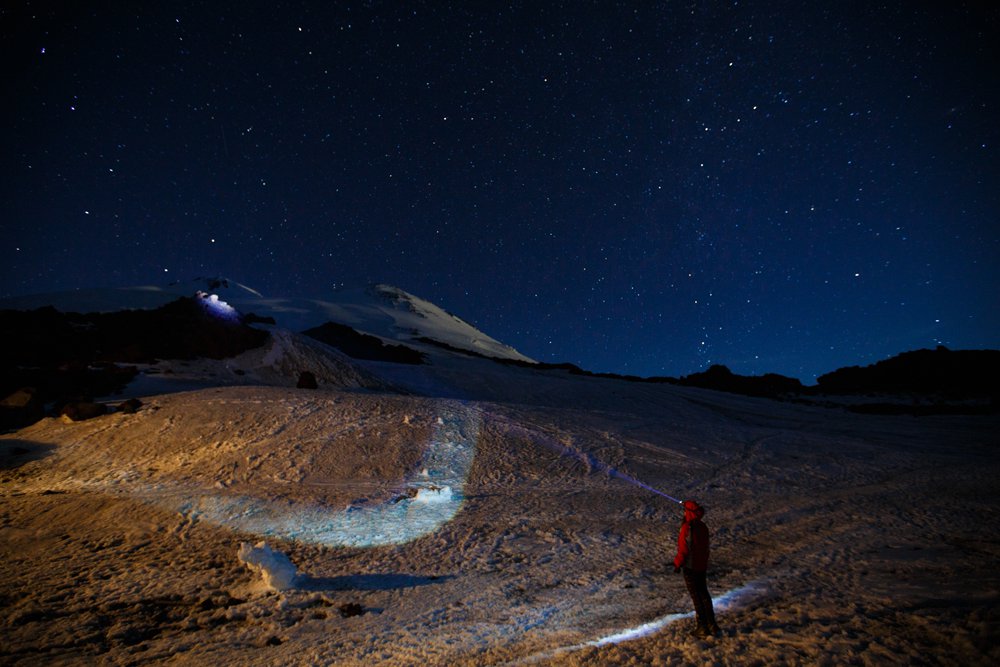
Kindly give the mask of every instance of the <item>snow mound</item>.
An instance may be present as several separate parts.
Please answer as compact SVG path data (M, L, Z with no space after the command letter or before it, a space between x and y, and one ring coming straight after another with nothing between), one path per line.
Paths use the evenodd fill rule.
M241 543L237 555L238 559L251 570L259 573L267 587L275 591L283 591L293 587L297 576L296 568L285 553L272 550L264 540L253 546L246 542Z

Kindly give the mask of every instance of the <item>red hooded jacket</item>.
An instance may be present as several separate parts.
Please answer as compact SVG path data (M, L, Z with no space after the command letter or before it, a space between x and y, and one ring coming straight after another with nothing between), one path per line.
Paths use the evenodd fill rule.
M709 532L707 526L700 520L704 515L704 509L692 500L684 501L685 516L679 533L677 553L674 560L674 567L683 567L702 572L707 570L709 555Z

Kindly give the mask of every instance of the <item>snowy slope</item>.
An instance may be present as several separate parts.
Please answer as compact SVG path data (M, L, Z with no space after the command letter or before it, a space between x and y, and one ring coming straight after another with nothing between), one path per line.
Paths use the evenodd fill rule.
M5 580L0 661L11 665L167 663L230 665L323 664L351 665L874 664L988 665L1000 660L1000 590L997 480L1000 476L996 417L897 418L864 416L685 388L533 373L522 377L545 406L273 387L222 387L151 397L136 415L114 414L77 424L51 418L0 439L0 574ZM713 537L713 566L708 576L725 636L705 641L688 638L690 603L682 580L669 565L680 517L676 505L638 483L703 502ZM241 544L263 540L288 555L300 575L292 589L275 594L236 558Z
M30 309L50 305L64 312L106 312L125 309L155 308L182 296L192 296L200 291L216 295L245 314L252 313L262 317L273 317L279 326L294 331L300 331L332 321L380 338L424 349L430 347L416 339L428 338L450 346L497 358L533 361L512 348L494 339L432 303L392 286L382 285L333 291L327 298L268 297L249 287L224 278L198 278L190 281L176 282L161 286L146 286L112 289L85 289L0 300L0 309Z
M102 401L113 403L120 401L124 396L140 397L213 387L244 386L249 385L295 387L302 372L312 373L320 388L325 390L335 388L391 391L394 386L363 367L355 360L309 337L278 328L271 328L269 341L264 345L227 359L159 360L155 363L138 365L139 373L118 395L100 397Z
M0 662L13 665L60 664L366 665L867 664L991 665L1000 663L1000 490L1000 421L997 416L894 417L865 415L684 387L586 376L443 352L423 366L350 360L329 347L275 326L270 344L230 359L166 362L142 380L143 405L135 415L116 412L84 422L51 417L0 438L0 623ZM337 314L347 324L398 337L420 333L490 349L468 325L417 298L392 288L338 292L330 302L269 300L239 285L187 284L177 290L208 289L243 308L251 302L279 315L298 302L300 316ZM680 518L677 504L665 495L696 498L707 507L713 547L709 578L724 636L700 641L688 636L691 602L670 564ZM299 574L289 589L276 592L237 556L261 540L288 556ZM289 380L306 368L320 379L320 390L296 389ZM131 293L136 300L177 296L162 287Z

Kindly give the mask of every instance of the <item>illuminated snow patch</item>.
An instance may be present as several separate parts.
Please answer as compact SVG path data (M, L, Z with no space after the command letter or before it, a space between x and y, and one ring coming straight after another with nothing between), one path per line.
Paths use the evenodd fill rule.
M758 580L749 583L741 587L735 588L728 591L720 596L713 598L713 605L715 609L725 611L734 608L743 600L754 596L764 591L766 585L763 580Z
M218 318L235 321L239 319L239 314L237 310L224 301L220 300L217 294L209 294L199 291L197 294L199 301L206 309L209 313Z
M452 519L462 507L462 496L449 492L448 497L433 491L435 500L421 500L409 498L372 507L350 507L345 510L334 510L318 506L285 505L244 496L202 496L188 511L199 519L228 526L238 530L264 536L334 546L370 547L404 543L433 531Z
M548 660L558 655L573 652L590 647L598 647L635 640L654 634L677 620L693 617L695 612L669 614L634 627L612 633L593 640L532 655L520 661L519 664L530 664ZM716 611L732 609L742 600L749 597L763 589L763 582L755 581L729 591L712 599Z
M662 629L671 623L680 619L693 616L695 612L691 612L670 614L635 627L606 636L579 646L600 646L625 642L647 636ZM761 587L760 582L752 582L740 587L732 589L717 597L713 598L713 605L716 611L723 611L734 607L738 601L757 592Z
M452 519L461 509L463 502L462 488L475 456L475 444L479 432L480 416L474 411L450 413L447 418L438 418L431 439L424 452L419 470L412 473L400 484L404 489L418 489L412 498L407 494L373 507L357 506L339 509L291 501L272 501L245 495L201 494L194 499L177 489L164 489L150 494L156 501L170 505L188 517L263 536L334 546L370 547L405 543L434 531Z
M616 644L641 638L657 632L667 625L679 619L692 616L693 612L671 614L654 620L635 627L631 628L579 645L580 649L584 646L602 646L610 644Z
M418 503L434 503L451 502L453 498L453 493L450 487L444 487L422 488L418 490L413 502Z

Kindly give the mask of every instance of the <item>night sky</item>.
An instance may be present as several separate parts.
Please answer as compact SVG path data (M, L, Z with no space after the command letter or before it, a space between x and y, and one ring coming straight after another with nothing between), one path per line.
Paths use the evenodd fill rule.
M955 349L1000 348L1000 57L1000 8L987 2L578 2L561 3L7 2L0 9L3 68L0 297L80 287L156 284L208 275L224 275L272 296L325 296L336 286L387 282L432 301L534 359L573 362L593 371L680 376L719 362L744 375L776 371L811 383L818 374L941 343Z

